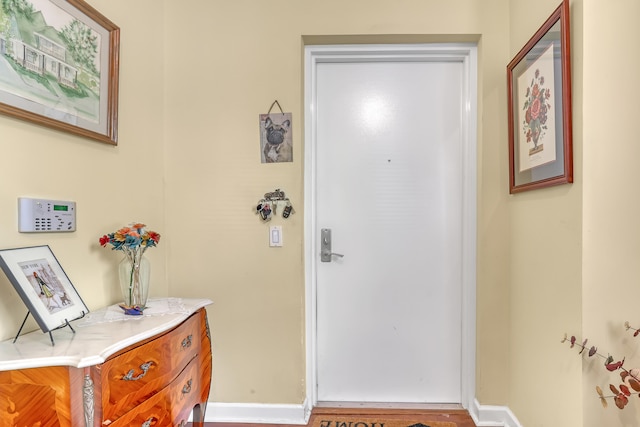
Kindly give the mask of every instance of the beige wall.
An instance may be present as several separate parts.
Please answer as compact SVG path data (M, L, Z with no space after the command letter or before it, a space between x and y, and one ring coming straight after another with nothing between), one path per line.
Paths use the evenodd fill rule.
M557 5L558 0L533 3L514 0L181 1L92 0L90 3L121 27L120 143L116 148L0 116L0 146L6 154L0 171L0 247L50 244L75 285L92 310L119 300L114 269L119 256L98 246L97 237L130 221L143 221L164 235L160 245L148 253L153 264L153 294L195 297L197 295L215 300L209 311L215 355L212 401L299 404L305 399L303 172L303 41L335 34L334 41L354 40L350 36L377 42L479 39L477 395L482 404L509 405L525 425L541 425L552 413L554 425L581 426L582 400L591 402L591 391L581 393L582 376L576 358L558 343L564 331L578 333L591 327L594 335L620 319L616 295L606 293L602 284L629 293L636 250L629 234L637 203L625 202L625 211L609 208L624 197L622 187L633 185L633 164L621 169L612 161L633 162L636 147L631 141L633 117L616 114L618 103L625 104L633 112L631 74L638 64L626 63L619 70L610 65L614 57L617 61L638 61L630 51L637 34L620 38L617 23L638 15L635 0L624 0L627 10L609 10L595 0L573 1L575 184L508 196L506 64ZM25 235L16 232L17 196L40 196L78 201L78 232L56 235ZM286 111L293 112L294 163L261 165L258 148L258 113L264 113L276 98ZM285 247L275 250L268 247L265 224L261 224L252 209L263 193L279 187L287 192L297 211L289 220L273 219L283 226ZM0 335L9 339L14 334L26 310L5 277L0 277ZM584 155L586 167L595 174L583 180L582 114L589 123ZM582 107L582 61L590 65L583 79L597 89L586 96ZM604 84L616 70L627 78L608 91ZM602 38L600 14L612 14L607 38ZM583 52L582 9L585 6L585 40L591 39L590 49ZM608 314L599 301L610 301Z
M509 405L524 425L541 425L542 420L551 420L552 425L575 426L636 425L640 412L636 397L624 411L619 411L611 401L608 409L602 409L595 392L596 385L608 390L608 383L618 384L619 376L603 369L600 359L579 358L576 351L558 343L565 331L598 346L600 353L627 358L625 367L638 367L638 341L623 329L624 320L637 325L637 310L633 301L638 299L640 291L637 285L639 248L637 241L640 228L636 219L639 206L636 184L640 177L636 164L640 148L635 142L639 88L636 75L640 60L633 54L640 32L635 21L640 12L640 5L634 0L617 1L615 5L595 0L571 0L573 90L573 128L575 184L513 196L509 199L510 301ZM510 48L512 57L557 5L555 0L532 3L511 0L510 5Z
M640 3L633 0L617 1L615 7L596 0L583 0L584 30L584 136L583 257L583 334L604 352L621 358L626 356L625 368L640 367L640 341L624 330L623 324L627 320L636 327L640 322L636 303L640 296L639 276L640 236L638 185L640 181L640 170L637 166L640 150L637 140L640 88L637 82L637 71L640 66L640 58L634 52L640 39L640 30L635 19L640 15ZM636 425L640 416L640 401L636 396L623 412L613 406L604 411L593 399L595 386L607 387L610 382L617 384L618 375L606 373L599 364L585 362L583 367L584 401L584 415L590 426L615 425Z
M166 57L167 225L170 286L172 293L205 294L216 302L210 311L216 358L213 392L214 400L226 402L301 403L305 397L303 229L303 138L303 41L338 35L332 41L434 40L428 35L449 35L448 39L467 40L481 38L481 111L487 121L480 124L482 165L480 221L481 247L504 253L506 241L498 229L505 219L504 117L507 14L504 1L322 1L275 1L267 2L243 1L226 2L166 2ZM479 279L480 323L478 385L483 400L504 404L507 400L507 387L500 367L506 364L507 299L505 267L499 259L483 251L479 269L487 276ZM259 163L257 114L266 112L275 98L293 117L294 163L265 166ZM262 194L279 187L289 194L298 213L286 221L278 217L274 221L283 225L285 246L280 251L268 248L266 228L251 211ZM186 213L185 205L198 208Z
M582 43L580 5L574 0L571 4L572 47L574 180L573 184L522 193L510 196L508 200L510 269L509 277L510 299L509 364L509 405L523 425L542 425L540 419L552 420L552 425L582 426L582 405L580 368L576 354L560 344L560 340L565 332L580 334L581 318L582 209L583 171L582 167L582 88L581 81ZM511 0L510 5L510 56L514 57L560 3L556 0L546 0L534 3Z
M165 229L164 136L161 125L164 121L164 105L163 46L149 29L163 32L163 8L154 1L137 1L133 4L115 1L95 1L94 6L122 28L121 68L119 121L120 147L115 147L35 125L0 115L0 146L2 163L0 169L0 247L7 248L48 244L90 309L95 309L117 301L120 297L116 281L116 265L121 258L120 254L99 247L98 236L134 221L142 221L162 233ZM21 234L17 232L17 199L21 196L77 201L77 231L73 233L51 234ZM27 310L5 276L0 274L0 337L7 338L16 333ZM152 282L154 295L166 295L168 291L166 276L166 246L162 241L158 248L147 252L153 265ZM34 329L36 324L30 320L27 328Z

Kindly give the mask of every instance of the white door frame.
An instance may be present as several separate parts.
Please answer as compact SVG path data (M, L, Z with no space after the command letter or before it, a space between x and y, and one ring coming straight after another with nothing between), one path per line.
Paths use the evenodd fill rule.
M477 124L477 48L475 44L450 44L349 45L305 46L304 115L305 119L304 146L305 157L304 170L304 217L306 352L306 381L307 407L314 407L317 403L316 316L316 264L319 260L319 244L316 240L314 231L318 225L316 221L316 118L314 109L316 102L316 67L319 62L348 62L369 60L386 61L460 61L464 66L464 81L463 98L466 104L463 120L463 171L462 278L462 323L461 404L466 409L472 408L475 397L476 325L476 244Z

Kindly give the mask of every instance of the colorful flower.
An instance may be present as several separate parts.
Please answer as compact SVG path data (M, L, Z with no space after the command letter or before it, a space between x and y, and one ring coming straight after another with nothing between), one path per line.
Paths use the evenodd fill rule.
M526 88L525 99L522 110L526 113L522 125L522 129L528 143L533 142L535 148L539 141L544 135L547 129L547 124L548 112L551 107L549 102L551 95L550 89L544 87L545 77L541 76L539 69L535 69L535 76L532 80L530 86Z
M147 230L145 224L139 223L134 223L130 226L124 227L112 233L106 234L99 238L100 245L104 247L110 244L113 250L120 250L126 252L139 251L144 252L147 248L156 246L159 242L160 238L160 234L154 231Z
M118 250L123 252L129 264L128 277L128 301L132 306L124 307L126 314L139 314L145 307L133 302L141 299L139 295L140 271L140 267L142 260L142 256L147 249L155 246L159 243L160 237L159 233L146 229L146 225L141 223L133 223L114 232L106 234L99 238L100 245L104 247L111 245L112 250ZM140 312L135 313L136 310Z

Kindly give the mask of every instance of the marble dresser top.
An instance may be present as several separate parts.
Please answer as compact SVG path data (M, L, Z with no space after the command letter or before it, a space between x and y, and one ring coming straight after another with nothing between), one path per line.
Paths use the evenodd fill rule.
M51 331L55 345L52 345L49 334L43 332L39 329L19 336L15 344L12 339L0 342L0 371L53 366L70 366L80 368L102 363L111 355L135 343L171 329L181 323L200 308L210 305L212 301L204 299L163 298L165 299L150 299L142 316L128 316L116 305L103 308L89 313L82 318L70 322L75 332L68 327Z

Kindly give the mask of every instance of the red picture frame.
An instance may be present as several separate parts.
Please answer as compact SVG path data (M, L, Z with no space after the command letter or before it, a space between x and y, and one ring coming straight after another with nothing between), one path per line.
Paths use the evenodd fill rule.
M573 182L570 44L569 0L564 0L507 66L508 101L510 194Z

